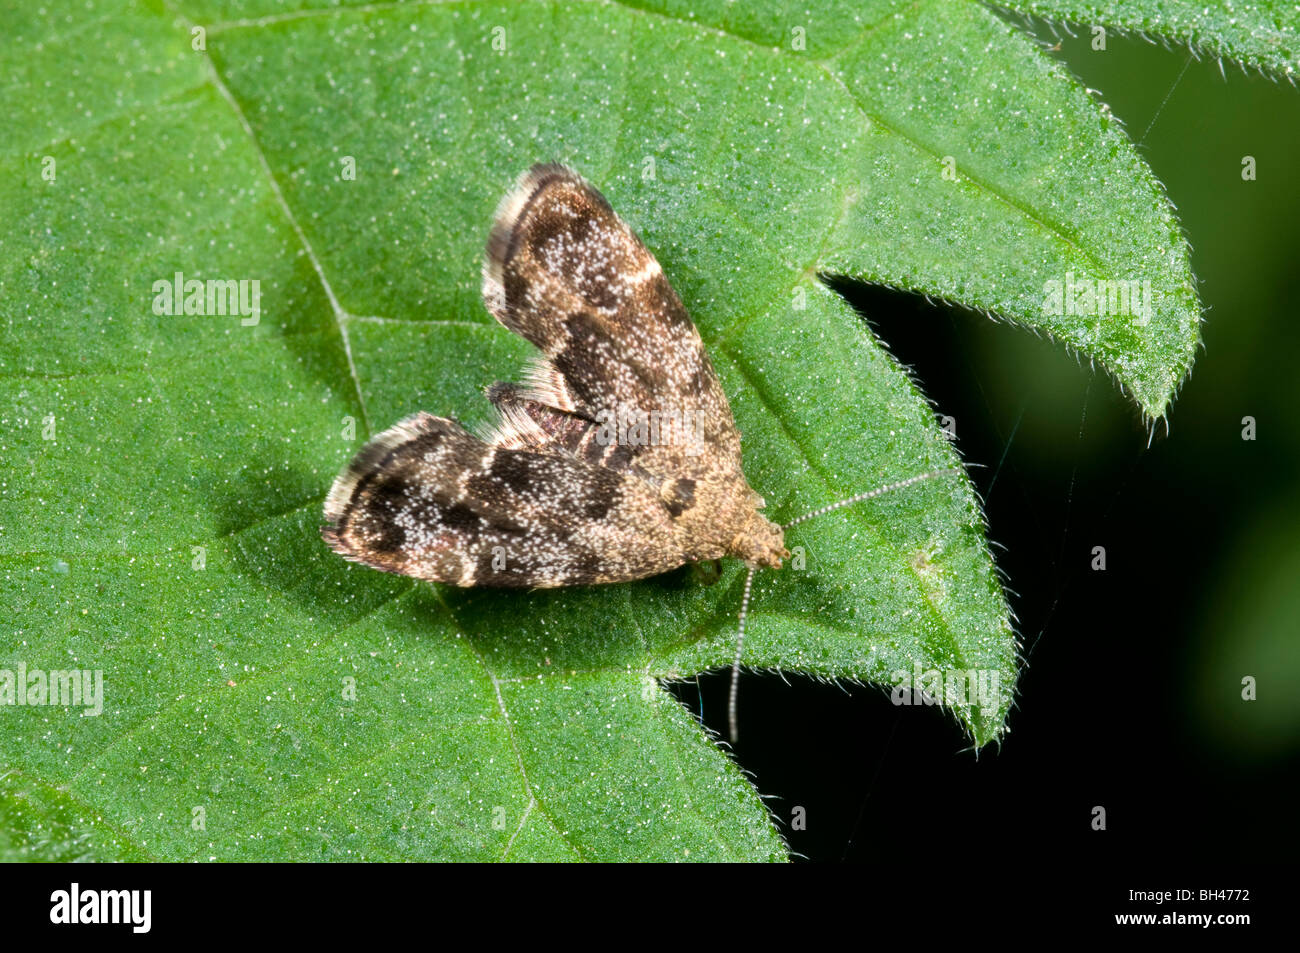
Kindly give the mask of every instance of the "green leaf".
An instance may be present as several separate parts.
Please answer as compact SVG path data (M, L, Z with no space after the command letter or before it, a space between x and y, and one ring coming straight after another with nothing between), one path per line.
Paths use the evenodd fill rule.
M0 706L0 850L17 857L178 858L783 859L786 850L752 785L661 685L730 662L743 570L730 565L716 586L695 585L688 569L633 585L538 593L446 590L344 564L319 542L320 504L333 477L369 434L418 409L485 422L484 385L515 378L529 347L489 320L479 299L479 260L493 208L518 171L543 158L567 161L599 186L654 250L700 326L744 432L746 472L780 522L860 491L958 462L926 401L857 316L815 277L831 271L953 299L1058 337L1109 369L1151 415L1162 413L1196 348L1198 311L1184 244L1157 185L1114 121L1032 43L977 3L851 4L812 15L773 3L676 5L423 3L283 13L271 2L167 7L98 1L69 12L27 7L0 14L6 150L0 157L0 307L0 600L13 611L0 639L0 670L102 670L103 714L68 705ZM890 685L900 672L976 670L998 678L991 705L952 707L978 746L1001 735L1016 679L1016 643L970 483L953 477L931 480L791 530L805 567L757 577L745 664ZM1152 321L1043 314L1044 284L1067 276L1150 279L1156 290ZM185 278L260 280L261 317L154 313L155 281Z
M997 6L1054 21L1101 25L1110 29L1182 43L1222 60L1226 58L1294 82L1300 71L1300 8L1295 3L1264 0L1243 4L1225 0L1214 2L1171 2L1167 0L1110 0L1104 4L1082 0L1000 0Z

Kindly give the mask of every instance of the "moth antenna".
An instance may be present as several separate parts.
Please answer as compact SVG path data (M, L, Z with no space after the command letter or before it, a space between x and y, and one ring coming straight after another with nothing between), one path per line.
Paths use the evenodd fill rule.
M930 471L853 496L825 506L800 516L782 525L783 531L809 520L839 509L877 497L893 491L905 488L920 482L941 476L961 473L959 466Z
M744 585L738 623L738 631L735 654L732 665L728 704L728 714L730 739L733 746L738 740L738 686L748 609L751 597L753 581L757 566L752 564L748 569ZM824 514L941 476L961 473L961 467L952 467L922 473L825 506L789 521L780 528L784 530Z
M731 673L728 706L729 729L731 744L736 744L738 740L738 720L737 716L738 694L738 685L745 632L746 618L752 590L753 581L757 566L749 565L745 580L739 617L736 647Z

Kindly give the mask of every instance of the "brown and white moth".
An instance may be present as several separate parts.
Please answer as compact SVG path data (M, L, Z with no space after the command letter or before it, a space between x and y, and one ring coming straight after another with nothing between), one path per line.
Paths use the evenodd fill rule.
M540 349L520 384L496 383L486 393L501 415L495 431L479 437L450 419L417 412L369 441L335 482L325 502L323 538L339 555L377 569L450 585L540 588L620 582L653 576L690 562L735 557L749 565L740 614L740 643L755 568L780 566L785 557L784 528L812 517L949 471L927 473L845 500L779 527L760 514L765 502L745 481L740 440L726 396L695 326L655 258L597 190L561 164L538 164L526 172L498 208L483 267L483 294L488 310L505 326ZM733 741L736 736L735 690L741 647L738 643L729 710Z

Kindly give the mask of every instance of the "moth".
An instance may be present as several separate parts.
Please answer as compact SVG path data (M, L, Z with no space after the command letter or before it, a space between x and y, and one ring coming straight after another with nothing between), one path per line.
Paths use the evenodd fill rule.
M418 412L373 438L334 482L325 502L323 540L340 555L373 568L449 585L538 588L623 582L654 576L685 564L731 557L747 563L729 705L730 734L737 739L736 686L753 575L758 567L778 568L788 556L783 531L807 519L950 471L926 473L841 501L780 526L763 516L764 500L748 483L742 469L741 438L721 384L696 327L654 256L595 188L562 164L537 164L525 173L498 207L483 263L483 299L495 319L539 349L518 383L494 383L485 393L500 415L494 430L478 436L451 419Z

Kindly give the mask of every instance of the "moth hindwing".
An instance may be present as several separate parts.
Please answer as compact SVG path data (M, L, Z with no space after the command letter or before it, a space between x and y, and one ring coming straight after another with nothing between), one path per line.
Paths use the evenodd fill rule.
M483 266L483 296L488 309L503 326L539 349L519 384L498 383L486 390L500 417L492 432L477 436L450 419L417 412L371 440L336 480L326 500L324 540L342 556L378 569L459 586L548 587L626 581L655 575L689 562L733 556L750 564L777 567L786 555L782 530L758 513L764 502L748 485L741 468L740 440L729 405L696 328L653 255L598 191L569 168L538 164L525 173L498 208Z

